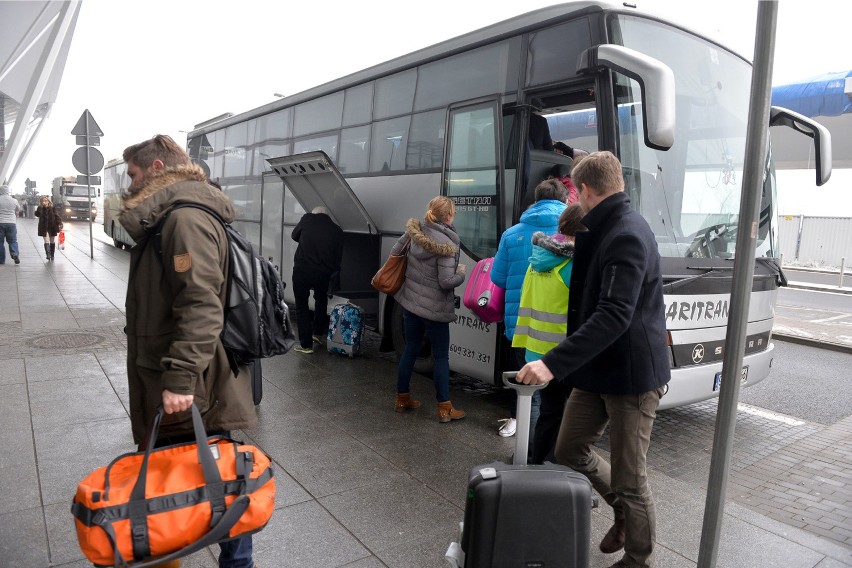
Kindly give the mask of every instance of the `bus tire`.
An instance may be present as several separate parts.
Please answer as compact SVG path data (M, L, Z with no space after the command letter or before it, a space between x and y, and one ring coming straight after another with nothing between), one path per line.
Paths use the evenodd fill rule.
M394 349L399 357L401 358L405 348L404 326L403 319L403 309L401 305L395 302L393 307L391 325ZM414 372L430 376L434 366L434 361L431 354L431 346L428 339L424 338L421 347L420 352L414 366Z

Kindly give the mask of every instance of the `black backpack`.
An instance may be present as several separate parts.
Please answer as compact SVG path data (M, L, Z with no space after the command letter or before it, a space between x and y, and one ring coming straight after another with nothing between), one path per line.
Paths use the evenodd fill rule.
M227 278L227 300L224 309L224 321L221 338L227 353L231 367L236 376L239 365L247 365L259 359L286 353L296 344L288 309L283 296L284 284L272 263L260 255L249 241L213 210L201 204L178 202L157 224L154 234L154 241L157 254L162 261L162 226L169 214L177 208L190 207L205 211L223 225L228 241L230 268Z

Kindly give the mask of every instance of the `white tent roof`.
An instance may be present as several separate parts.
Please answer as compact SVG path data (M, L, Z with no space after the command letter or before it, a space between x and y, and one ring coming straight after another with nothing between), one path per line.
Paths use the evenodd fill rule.
M26 155L38 132L38 128L47 116L56 99L80 8L80 0L49 1L45 0L2 0L0 4L0 119L0 182L10 179Z

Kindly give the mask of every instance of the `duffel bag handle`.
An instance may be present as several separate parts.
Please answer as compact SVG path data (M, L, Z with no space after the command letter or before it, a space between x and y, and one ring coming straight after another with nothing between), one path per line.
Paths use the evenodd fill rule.
M163 406L159 404L151 429L139 474L128 503L134 554L134 558L143 558L150 555L147 521L146 485L149 457L155 446L164 412ZM198 453L212 510L211 529L218 526L226 513L223 482L208 442L204 425L199 409L193 401L191 409L194 433Z

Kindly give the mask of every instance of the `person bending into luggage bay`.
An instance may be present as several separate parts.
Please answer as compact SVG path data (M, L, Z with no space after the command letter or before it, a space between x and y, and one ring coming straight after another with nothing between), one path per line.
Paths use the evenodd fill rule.
M298 243L294 258L292 278L300 345L293 350L307 354L313 353L313 342L321 343L328 330L329 322L327 310L329 283L334 272L340 270L343 251L343 231L331 218L327 209L320 205L302 217L292 233L291 238ZM312 316L309 307L309 297L312 289L314 300L314 312Z
M585 214L582 221L589 231L577 233L572 275L567 337L539 360L526 364L516 377L522 384L546 384L555 378L573 389L567 401L556 445L556 460L586 475L600 495L613 507L615 522L599 545L604 553L614 553L624 548L623 557L609 568L652 566L656 527L655 508L647 477L646 458L656 411L670 377L666 337L660 258L655 238L647 222L630 207L618 158L604 150L580 159L571 173ZM612 466L595 453L591 446L600 439L609 423Z
M449 398L449 356L450 334L449 323L456 320L454 290L465 280L465 265L458 263L460 241L453 225L456 204L448 197L438 195L429 202L423 222L417 219L408 219L406 230L392 249L391 254L400 254L407 241L411 240L404 283L393 299L403 307L405 349L398 366L396 412L417 409L422 404L410 396L410 380L424 335L430 340L434 363L433 378L435 387L439 422L445 423L465 417L465 411L454 408Z
M132 248L126 300L127 365L132 432L136 443L142 443L158 406L162 405L165 412L157 447L194 440L190 408L194 401L202 414L208 435L229 435L230 430L255 427L257 421L248 369L244 367L234 376L220 338L224 317L229 259L226 233L220 223L204 211L190 207L174 210L162 225L162 256L156 249L153 236L159 221L177 201L199 203L217 212L227 222L234 220L234 207L226 195L206 182L206 175L169 136L158 136L127 148L123 155L131 182L126 194L122 196L123 206L119 221L138 245ZM245 536L220 544L219 567L224 568L252 568L252 538Z

